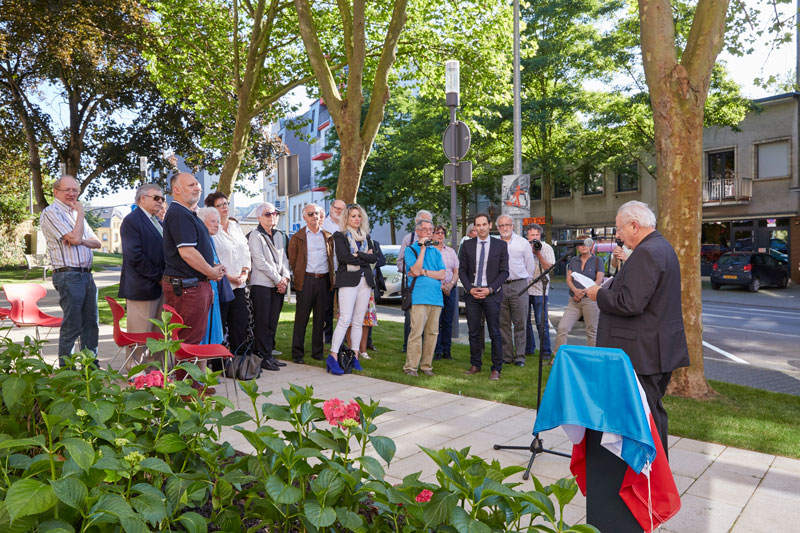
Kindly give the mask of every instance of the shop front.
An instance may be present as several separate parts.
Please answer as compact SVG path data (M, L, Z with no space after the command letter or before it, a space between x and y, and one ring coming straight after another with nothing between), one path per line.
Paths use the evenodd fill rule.
M701 275L706 276L710 275L714 262L723 254L730 251L752 251L766 253L778 260L788 264L790 256L789 234L790 220L789 216L780 218L771 218L717 221L710 221L702 223L701 252Z

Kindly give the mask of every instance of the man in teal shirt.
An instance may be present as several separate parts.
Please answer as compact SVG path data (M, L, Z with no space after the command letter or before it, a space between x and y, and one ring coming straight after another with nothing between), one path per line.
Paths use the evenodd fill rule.
M433 223L429 220L419 220L416 226L417 242L406 248L403 259L406 272L409 278L408 283L414 283L412 294L412 305L410 313L411 329L408 339L407 354L404 370L406 374L417 377L419 371L428 376L434 376L431 364L438 335L439 318L443 305L443 298L441 290L441 281L445 279L445 266L439 250L429 244L433 233Z

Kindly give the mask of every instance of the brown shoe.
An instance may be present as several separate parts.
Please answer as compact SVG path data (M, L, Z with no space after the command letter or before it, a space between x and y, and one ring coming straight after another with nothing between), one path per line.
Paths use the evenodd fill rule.
M431 377L435 375L433 371L431 370L422 370L422 373L427 376L431 376Z
M471 368L464 372L468 375L473 375L479 373L481 369L473 365Z
M498 381L500 378L500 372L496 370L493 370L490 375L489 380L494 381Z
M409 376L414 377L418 377L418 375L417 371L413 370L404 370L404 373Z

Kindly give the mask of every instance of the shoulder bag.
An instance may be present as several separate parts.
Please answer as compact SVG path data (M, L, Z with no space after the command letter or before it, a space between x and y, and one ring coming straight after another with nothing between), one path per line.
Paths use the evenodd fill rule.
M410 286L407 285L407 278L404 265L402 277L401 302L401 307L403 311L409 311L412 305L412 296L417 277L413 279ZM413 248L409 248L416 258L418 254Z

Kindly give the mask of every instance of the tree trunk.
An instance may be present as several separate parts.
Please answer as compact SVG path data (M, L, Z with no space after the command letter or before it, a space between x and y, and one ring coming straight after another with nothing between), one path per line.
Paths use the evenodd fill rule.
M390 211L389 215L390 233L391 243L392 245L396 245L395 219L393 214Z
M42 173L39 147L31 121L22 108L18 113L25 135L29 158L29 165L36 204L34 208L35 212L40 212L49 205L45 197L42 179Z
M237 110L237 114L234 132L231 145L231 149L227 156L221 172L219 181L217 186L217 190L230 197L233 191L233 186L238 176L241 166L241 164L246 152L251 128L249 106L240 103ZM204 191L205 195L211 191Z
M369 152L364 149L364 144L359 133L360 125L360 115L354 116L346 111L340 115L340 123L335 123L340 139L340 166L336 194L336 198L342 200L347 204L357 202L357 196L361 175Z
M544 215L545 219L543 226L544 230L542 237L545 242L552 242L552 175L545 173L542 177L542 196L544 203L545 211Z

